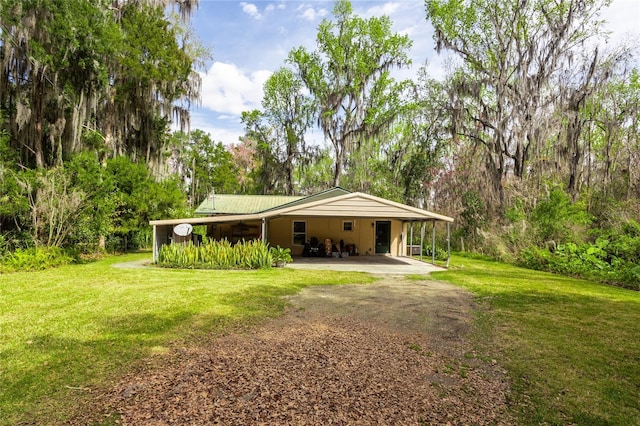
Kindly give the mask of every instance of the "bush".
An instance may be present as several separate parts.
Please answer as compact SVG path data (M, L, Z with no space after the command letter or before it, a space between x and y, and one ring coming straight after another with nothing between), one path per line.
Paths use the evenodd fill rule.
M578 245L574 243L560 244L553 252L548 248L529 247L520 252L517 263L524 267L572 276L576 276L616 285L635 290L640 290L640 265L632 261L615 256L611 249L616 247L606 239L598 238L594 243Z
M537 231L536 233L540 243L548 241L580 241L582 235L586 234L585 229L593 220L586 210L586 206L582 203L572 203L570 195L559 189L553 189L550 193L548 199L540 201L531 213L530 220Z
M435 247L435 258L436 260L445 261L448 259L448 255L447 251L439 247ZM429 258L432 258L432 248L430 247L423 247L423 255Z
M160 266L173 268L204 269L256 269L271 268L273 260L268 243L260 240L243 241L233 246L228 240L216 241L205 239L201 245L195 245L190 242L186 244L174 244L162 246L157 262Z
M290 248L283 248L278 245L277 247L271 247L269 251L272 258L272 261L274 265L278 266L278 264L284 264L292 262L291 252Z
M35 247L26 249L16 249L15 251L6 253L0 261L0 271L4 273L9 272L42 270L71 263L75 260L70 256L64 250L57 247Z

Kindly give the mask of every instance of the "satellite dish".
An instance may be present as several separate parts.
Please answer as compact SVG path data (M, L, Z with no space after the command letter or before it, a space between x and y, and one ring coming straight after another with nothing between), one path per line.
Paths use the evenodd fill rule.
M193 230L192 224L188 224L184 223L185 224L180 224L175 226L173 230L174 233L178 236L185 237L191 234Z

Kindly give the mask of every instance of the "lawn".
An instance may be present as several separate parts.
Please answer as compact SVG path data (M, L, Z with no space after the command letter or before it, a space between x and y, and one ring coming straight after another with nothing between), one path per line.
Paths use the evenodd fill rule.
M263 318L282 314L285 303L279 296L294 293L308 285L372 282L367 274L277 269L258 271L203 271L114 268L113 263L143 259L149 253L109 258L92 264L67 266L46 271L0 275L0 424L59 424L82 408L82 404L102 389L108 389L127 370L181 345L195 344L233 327L250 324ZM522 269L500 263L453 256L450 271L434 273L432 278L457 284L475 293L479 304L475 340L478 356L495 359L509 372L513 387L510 403L523 425L538 424L621 425L640 424L640 293L565 277Z
M112 264L151 257L146 253L111 258L85 265L71 265L45 271L0 275L0 424L60 424L79 410L93 393L109 387L123 372L155 354L163 354L168 348L197 343L229 327L249 324L266 317L280 315L286 304L279 296L295 293L305 286L323 284L365 283L374 280L365 274L279 269L252 271L209 271L115 268Z
M640 425L640 293L586 281L523 269L500 263L453 256L451 270L432 274L432 278L459 285L475 293L478 301L484 308L478 311L476 343L481 353L488 358L495 359L507 369L512 380L513 392L510 404L519 416L522 424Z

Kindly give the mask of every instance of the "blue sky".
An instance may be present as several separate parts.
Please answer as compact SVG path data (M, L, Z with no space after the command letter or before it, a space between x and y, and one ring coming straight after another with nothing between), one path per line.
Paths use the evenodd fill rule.
M210 48L213 57L202 72L202 105L191 110L191 129L200 129L211 134L213 140L227 144L236 143L243 133L240 117L241 112L259 108L262 97L262 86L271 73L285 64L285 59L292 48L302 46L314 51L317 28L323 18L332 18L333 0L289 1L274 0L258 1L200 0L200 5L192 19L192 24L198 37L204 45ZM410 55L413 61L413 68L398 73L397 78L413 78L418 68L427 62L430 75L436 78L443 76L443 58L436 54L432 37L433 31L425 16L423 0L402 0L376 1L352 0L354 12L361 17L388 15L394 23L393 30L409 36L414 43ZM640 0L613 0L611 7L603 12L603 18L608 21L616 40L630 36L640 37ZM323 135L316 130L314 139L321 140Z

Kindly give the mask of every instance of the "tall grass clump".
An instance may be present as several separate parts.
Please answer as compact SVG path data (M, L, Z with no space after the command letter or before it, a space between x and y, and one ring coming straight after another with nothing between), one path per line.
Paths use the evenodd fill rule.
M52 247L40 246L23 249L19 248L12 251L6 252L0 256L0 273L4 273L20 271L29 271L42 270L68 264L74 261L73 257L69 256L64 250L58 247Z
M270 252L268 243L258 240L242 241L232 246L228 240L217 241L205 239L201 245L195 245L190 242L186 244L175 244L162 246L159 255L157 264L163 267L193 269L259 269L270 268L273 260Z

